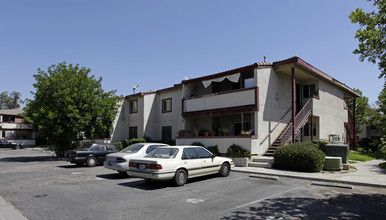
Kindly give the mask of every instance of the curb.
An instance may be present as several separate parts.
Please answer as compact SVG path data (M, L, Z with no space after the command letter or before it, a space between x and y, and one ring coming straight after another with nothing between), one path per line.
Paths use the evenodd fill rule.
M262 172L250 171L236 170L232 170L232 172L238 172L242 173L255 174L272 176L276 176L290 178L301 179L314 181L329 182L335 182L346 184L356 185L361 186L365 186L382 188L386 188L386 185L370 183L359 182L351 181L347 181L335 180L319 178L311 177L305 177L297 176L282 174L277 174L271 173L273 174Z

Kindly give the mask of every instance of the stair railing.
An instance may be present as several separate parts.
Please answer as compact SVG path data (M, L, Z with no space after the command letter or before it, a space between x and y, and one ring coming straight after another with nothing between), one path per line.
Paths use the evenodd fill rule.
M308 120L308 118L311 114L312 108L312 98L310 98L303 107L300 112L296 115L295 120L296 124L295 132L295 136L297 136ZM287 127L280 137L279 136L280 140L281 146L283 146L289 142L291 139L292 141L292 135L293 123L291 122Z
M265 137L260 143L261 146L268 138L279 125L287 115L290 111L293 108L291 107L290 107L281 118L276 124L273 129L271 129L267 135Z

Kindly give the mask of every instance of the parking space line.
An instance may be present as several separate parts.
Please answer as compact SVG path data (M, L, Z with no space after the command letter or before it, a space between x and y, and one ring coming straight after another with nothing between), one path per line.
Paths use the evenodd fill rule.
M298 187L282 192L272 195L268 196L264 198L259 199L254 201L249 202L242 205L237 206L233 208L226 210L228 211L234 209L239 209L253 204L258 203L264 200L275 197L281 194L284 194L289 192L294 191L301 188L302 187Z

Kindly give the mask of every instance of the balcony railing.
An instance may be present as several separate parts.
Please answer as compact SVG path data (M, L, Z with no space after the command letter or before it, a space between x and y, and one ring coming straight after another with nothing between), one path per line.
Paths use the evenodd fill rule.
M34 127L30 124L26 124L14 123L8 123L2 122L4 123L0 123L0 127L3 129L31 129Z
M202 96L198 96L189 98L183 98L183 111L184 113L204 111L211 110L231 108L240 107L253 106L257 109L258 103L258 90L257 86L252 88L244 89L228 91L224 92L211 94Z

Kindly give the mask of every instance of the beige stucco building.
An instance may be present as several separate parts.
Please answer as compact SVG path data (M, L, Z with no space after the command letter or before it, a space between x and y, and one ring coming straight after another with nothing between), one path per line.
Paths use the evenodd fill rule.
M11 141L9 142L20 144L24 146L35 146L36 142L35 141L36 135L31 124L25 122L22 116L23 110L21 109L4 109L0 111L0 139Z
M248 150L255 155L269 154L277 147L292 141L303 141L320 139L347 142L348 135L353 129L352 124L348 119L348 111L345 100L360 97L355 91L309 64L297 56L285 60L271 63L265 62L257 63L223 72L186 80L169 88L126 96L122 101L122 107L114 123L114 128L112 132L112 142L120 141L124 139L147 136L154 140L176 139L176 144L190 144L194 142L200 142L207 146L217 145L221 153L225 153L228 147L233 144L237 144Z

